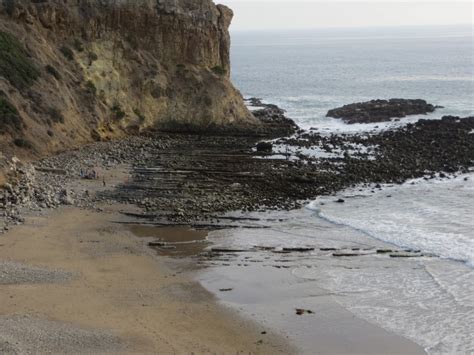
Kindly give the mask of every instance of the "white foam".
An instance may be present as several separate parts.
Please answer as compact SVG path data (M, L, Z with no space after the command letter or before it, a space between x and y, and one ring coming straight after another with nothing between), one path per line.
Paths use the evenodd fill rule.
M314 269L303 267L294 270L293 274L304 279L315 280L336 296L333 296L338 302L356 315L396 333L411 339L421 345L431 354L466 354L474 349L474 315L471 297L474 291L474 270L460 267L460 264L447 261L437 261L420 263L416 261L394 261L390 264L385 260L376 261L359 258L359 261L352 262L350 267L342 267L338 265L339 261L333 261L331 265Z
M452 115L465 117L473 115L472 106L467 107L461 103L458 105L461 109L453 110L453 107L439 108L434 112L423 115L413 115L385 122L361 124L346 124L343 120L329 117L325 117L329 109L340 106L344 103L368 101L374 98L372 97L343 98L327 95L303 95L299 96L290 96L272 97L261 102L275 104L287 111L287 116L293 119L303 129L318 129L320 133L336 133L355 134L365 132L379 133L386 130L399 128L411 123L415 123L422 119L438 120L447 115ZM437 105L447 105L439 100L429 100ZM417 80L408 78L397 78L402 81Z
M474 220L472 216L472 209L474 202L474 177L470 175L451 180L410 182L400 186L387 187L373 193L368 189L362 191L352 190L345 191L342 195L346 202L342 204L334 204L335 197L328 197L320 198L309 204L308 208L318 210L321 217L338 224L346 225L363 232L375 238L406 248L417 249L443 257L465 262L474 267Z
M323 290L344 307L359 317L412 340L424 347L431 354L467 354L474 349L474 269L463 263L436 257L421 257L402 259L375 253L374 248L388 248L385 243L347 226L328 222L309 209L288 212L269 212L242 216L258 216L260 221L249 221L248 224L271 226L267 229L239 229L212 231L208 237L216 246L251 248L257 245L269 247L293 247L308 246L316 249L303 255L284 255L292 275L302 281L311 295L315 294L310 285ZM435 216L441 220L427 227L436 229L445 224L446 230L453 229L460 235L468 218L457 218L460 213L469 216L467 207L450 203L450 199L457 199L463 194L465 205L474 191L473 181L464 181L465 176L473 180L473 175L464 175L452 180L434 180L427 182L420 178L400 186L384 186L383 191L372 194L371 189L346 191L342 196L346 201L345 205L333 203L339 196L316 200L309 207L314 210L324 209L328 214L344 216L371 218L374 223L378 222L376 216L390 217L393 210L398 211L405 207L411 223L421 221L421 225L413 224L416 229ZM319 248L367 248L367 253L363 257L345 258L332 257L332 253ZM405 246L413 248L418 238L422 238L422 246L429 246L429 234L413 238L407 220L401 219L406 226L398 234L408 238L398 240ZM261 253L260 257L262 269L277 265L282 262L281 254ZM450 239L461 237L445 235L444 242L435 247L452 247ZM420 208L406 204L408 197L421 199ZM469 248L460 238L454 247L456 251ZM245 263L246 255L225 263ZM317 300L312 296L307 299L309 310ZM447 204L445 213L436 208L437 204ZM390 225L391 230L398 230L394 219ZM383 234L380 239L388 239L393 234ZM357 210L373 211L374 216ZM246 309L246 305L238 304L238 309ZM251 307L249 313L256 314ZM278 222L270 222L265 219L271 219ZM261 280L263 285L269 280ZM365 227L370 228L370 222Z

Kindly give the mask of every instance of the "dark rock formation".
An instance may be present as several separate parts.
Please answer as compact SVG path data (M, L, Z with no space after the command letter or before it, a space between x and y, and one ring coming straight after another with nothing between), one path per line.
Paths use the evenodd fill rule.
M273 148L273 147L272 143L268 142L259 142L256 147L257 151L258 152L262 152L271 153Z
M252 112L255 118L257 118L264 125L266 134L268 135L281 136L290 135L296 132L299 128L294 121L286 116L286 111L276 105L263 103L261 99L257 98L250 98L245 100L250 107L259 108Z
M263 158L253 152L258 139L249 137L236 137L174 136L171 145L174 154L151 150L135 163L134 178L130 184L123 186L111 196L125 202L135 203L146 209L148 216L186 222L193 219L211 218L235 210L253 211L271 209L289 209L301 207L301 203L316 196L327 195L361 184L401 183L414 178L445 178L454 173L466 173L474 162L474 118L447 117L441 120L424 120L408 126L375 134L353 135L330 135L305 132L296 134L290 138L282 138L275 141L274 151ZM298 153L298 146L317 150L329 145L339 152L335 157L320 157L310 154ZM279 152L286 144L293 153L288 159Z
M146 210L145 214L131 214L135 218L143 218L158 225L169 225L169 222L205 228L236 228L231 216L224 216L226 212L238 210L250 211L272 209L289 209L298 208L309 199L321 195L330 195L338 191L361 184L399 183L418 177L448 179L452 173L472 171L474 158L474 118L445 117L440 120L423 120L405 127L376 134L352 135L321 135L309 132L298 133L290 138L281 138L275 142L274 153L261 157L252 152L259 138L248 137L185 135L155 135L148 137L130 137L120 141L99 142L37 162L34 167L13 159L9 167L13 177L0 194L0 209L9 224L22 223L22 208L53 208L65 203L95 209L98 202L117 201L136 204ZM133 179L113 190L97 194L76 190L65 190L65 186L73 186L80 173L94 166L105 169L124 164L133 166ZM320 157L309 154L298 153L298 146L317 150L329 145L341 153L334 157ZM287 159L276 150L286 145L293 154ZM346 251L326 247L320 251L333 251L337 253L354 253L355 249ZM292 250L264 249L277 253L288 253ZM249 224L244 228L266 228L259 224ZM256 221L244 216L236 219L243 221ZM394 254L395 250L385 250L377 253ZM218 224L213 226L211 220L217 220ZM0 217L0 234L3 227Z
M425 100L417 99L391 99L389 100L374 100L367 102L350 104L342 107L331 110L327 113L327 117L339 118L344 120L347 124L362 123L371 123L389 121L394 118L402 118L410 115L425 114L434 112L436 108L441 108L441 107L428 104Z

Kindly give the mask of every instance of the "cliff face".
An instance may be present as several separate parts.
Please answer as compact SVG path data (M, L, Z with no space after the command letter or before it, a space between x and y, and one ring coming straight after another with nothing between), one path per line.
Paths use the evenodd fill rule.
M207 130L211 127L228 126L247 126L256 122L243 103L240 93L233 87L229 79L230 67L229 55L230 41L228 29L233 15L230 9L222 5L216 5L210 0L0 0L0 126L0 144L4 153L39 155L75 146L92 140L112 138L152 128L172 130Z

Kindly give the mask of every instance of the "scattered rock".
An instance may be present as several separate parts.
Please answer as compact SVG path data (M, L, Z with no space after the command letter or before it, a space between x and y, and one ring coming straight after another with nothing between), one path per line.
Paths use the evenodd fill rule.
M389 249L377 249L376 253L377 252L379 254L384 254L393 253L393 250Z
M408 258L419 257L424 256L420 254L410 253L393 253L395 254L390 254L390 257L393 258Z
M274 144L274 150L278 147L326 149L347 152L336 158L322 158L300 153L288 159L259 159L251 152L261 138L253 136L236 136L162 135L157 133L151 137L131 137L121 141L98 142L75 151L66 152L31 164L11 164L12 179L0 193L0 230L23 221L22 210L56 208L64 204L97 210L98 204L116 202L134 204L143 209L153 219L163 219L170 223L187 225L200 220L199 228L234 228L243 226L233 219L225 225L217 219L230 211L242 211L289 210L301 207L302 201L322 195L329 196L355 184L370 184L399 183L418 177L437 177L442 170L446 176L468 172L472 165L474 146L473 138L474 117L463 118L446 116L439 120L423 120L399 129L364 135L323 135L316 132L298 132L290 137L277 139ZM98 191L94 188L76 191L68 186L80 177L82 171L96 167L101 172L123 164L133 165L132 177L113 190ZM64 170L67 175L41 171ZM245 228L263 228L257 224L250 224ZM360 147L357 153L352 153L353 147ZM229 253L233 250L222 250Z
M297 308L296 310L296 314L299 315L309 314L313 314L314 312L310 310L303 309Z
M237 249L229 248L211 248L211 251L217 253L239 253L250 252L250 250L246 249L241 249L235 248Z
M292 247L290 248L283 248L283 251L286 252L308 252L316 250L314 249L316 248L308 247Z
M268 142L261 142L256 145L257 152L271 153L273 149L273 144Z
M168 245L168 243L161 241L151 241L153 242L149 242L148 245L152 247L163 247Z

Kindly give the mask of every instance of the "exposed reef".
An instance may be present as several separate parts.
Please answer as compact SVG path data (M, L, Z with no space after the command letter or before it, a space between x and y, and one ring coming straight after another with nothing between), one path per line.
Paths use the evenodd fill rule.
M339 118L348 124L363 123L372 123L389 121L395 118L402 118L411 115L425 114L430 113L441 107L432 105L421 99L391 99L389 100L373 100L366 102L350 104L342 107L331 110L327 113L327 117Z

